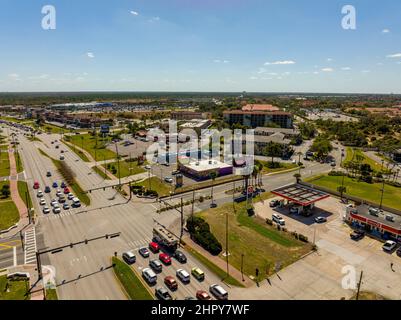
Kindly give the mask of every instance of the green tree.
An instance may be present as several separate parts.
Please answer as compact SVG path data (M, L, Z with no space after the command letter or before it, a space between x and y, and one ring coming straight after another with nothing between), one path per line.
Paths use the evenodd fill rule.
M1 193L4 198L8 198L10 195L11 194L10 189L10 185L6 184L2 186Z

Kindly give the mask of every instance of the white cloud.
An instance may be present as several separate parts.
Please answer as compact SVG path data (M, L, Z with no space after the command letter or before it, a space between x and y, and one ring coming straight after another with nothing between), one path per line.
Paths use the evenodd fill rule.
M401 53L397 53L388 55L387 54L387 58L401 58Z
M349 67L342 67L341 70L346 71L348 71L352 69Z
M135 16L138 16L140 14L136 11L130 11L131 14Z
M91 52L87 52L86 54L88 58L93 59L95 57L93 53Z
M264 68L258 68L260 69L256 72L259 74L265 73L267 70Z
M212 61L215 63L222 63L227 64L231 62L228 60L224 60L216 59Z
M259 77L252 76L248 79L253 80L257 80L258 78Z
M372 71L368 70L362 70L362 73L370 73Z
M218 59L216 59L212 61L215 63L220 63L222 61Z
M296 63L295 61L289 60L285 60L283 61L267 62L263 65L291 65Z
M320 70L323 72L332 72L335 70L332 68L324 68Z
M12 74L8 74L8 77L12 80L16 81L20 81L21 79L20 80L20 75L16 73L10 73Z
M390 30L388 29L384 29L383 28L382 33L390 33Z
M316 75L320 73L318 71L314 71L314 72L312 73Z
M227 63L231 62L228 60L224 60L223 63L227 64Z
M268 74L268 75L275 76L279 75L278 74L273 72L269 73Z
M42 74L38 76L32 76L28 78L31 80L44 80L49 78L49 75L47 74Z
M327 58L327 62L332 62L334 60L331 58Z
M147 21L151 22L151 23L160 21L160 17L156 16L157 17L153 17Z

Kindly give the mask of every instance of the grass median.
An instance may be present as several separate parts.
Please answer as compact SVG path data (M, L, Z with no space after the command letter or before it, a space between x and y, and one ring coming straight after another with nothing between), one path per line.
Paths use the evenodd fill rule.
M141 173L146 172L146 171L143 167L138 165L136 161L132 161L130 162L126 160L121 160L118 165L118 162L109 163L101 165L104 166L102 167L106 166L107 170L117 177L118 177L120 173L120 176L122 178Z
M26 182L22 181L18 181L18 191L21 198L24 202L27 207L30 208L32 207L32 203L30 195L28 190L28 186Z
M83 149L89 153L96 161L100 161L114 159L116 158L116 153L108 149L107 149L106 145L110 142L107 138L95 137L90 134L79 134L81 135L66 136L65 139L69 142Z
M136 273L126 263L115 257L113 257L112 260L113 266L113 270L120 283L124 289L130 300L154 300L154 299L147 287L144 284Z
M29 287L29 281L27 280L10 280L5 276L0 276L0 300L30 300L30 295L25 295L28 291Z
M96 166L91 168L100 176L104 179L107 180L111 180L111 178L106 174L104 168L103 170L100 168Z
M0 177L5 177L10 175L10 166L8 150L8 146L6 145L2 146L0 146Z

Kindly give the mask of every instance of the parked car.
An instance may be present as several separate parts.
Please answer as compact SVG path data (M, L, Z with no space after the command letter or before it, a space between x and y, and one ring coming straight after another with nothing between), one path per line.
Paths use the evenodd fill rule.
M351 239L356 241L361 239L365 236L365 232L360 230L357 230L353 231L350 235L350 237Z
M212 284L209 289L210 293L216 297L216 299L221 300L228 300L228 293L224 288L217 284Z
M290 213L293 214L298 214L299 212L299 208L294 206L290 208Z
M149 165L145 165L145 167L143 167L147 170L150 170L151 168L151 166Z
M164 253L160 253L159 256L160 261L161 261L166 265L171 265L171 258L168 254Z
M136 262L136 258L135 254L131 251L127 251L122 254L122 257L127 264L132 264Z
M272 221L282 226L286 225L285 224L285 221L281 216L277 214L273 214L272 217Z
M178 284L174 277L170 276L166 276L168 277L165 277L164 282L167 287L171 290L173 291L178 289Z
M211 300L211 297L210 296L206 291L202 290L198 290L196 293L196 298L199 300Z
M190 274L186 271L183 269L179 269L176 271L176 275L180 280L182 282L185 284L191 283L190 282Z
M187 262L187 259L184 253L179 250L176 250L174 254L174 258L178 261L183 264Z
M396 245L397 245L395 241L389 240L385 242L382 248L383 248L384 251L389 252L393 251L395 249Z
M144 258L148 258L150 256L150 252L149 251L146 247L143 247L138 250L138 251L140 255Z
M327 218L319 216L320 217L316 217L315 220L316 223L322 223L327 222Z
M396 252L397 256L401 257L401 247L399 248L398 248Z
M175 170L177 171L173 171L171 174L174 176L177 175L181 173L179 170Z
M205 279L205 275L203 271L199 268L197 267L193 267L195 268L192 268L191 272L192 276L193 276L199 281L203 281Z
M169 183L173 183L173 179L170 177L165 177L164 181L165 179L165 182Z
M162 263L161 265L160 261L156 260L152 260L149 262L149 266L153 269L154 272L158 273L162 272Z
M142 276L146 281L149 285L151 285L156 284L157 280L157 276L156 275L153 271L153 270L149 268L146 268L142 270Z
M280 201L276 199L271 201L270 201L269 205L271 208L275 208L275 207L279 206L280 202Z
M160 300L172 300L172 298L170 294L167 290L167 289L163 287L160 287L155 290L155 296Z

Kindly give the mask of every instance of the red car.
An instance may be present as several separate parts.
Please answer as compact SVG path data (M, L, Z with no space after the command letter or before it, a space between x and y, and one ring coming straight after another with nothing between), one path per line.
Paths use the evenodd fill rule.
M35 189L39 189L40 185L38 184L40 183L35 181L33 187Z
M65 187L64 190L64 194L69 194L70 193L70 189L67 187Z
M209 294L205 291L201 290L198 290L196 293L196 298L199 300L211 300L211 298Z
M160 250L159 245L157 243L153 242L152 242L150 243L149 244L149 249L154 253L158 253Z
M178 286L177 282L176 281L173 276L167 276L166 278L165 276L164 282L167 287L171 290L174 291L172 290L177 290Z
M168 254L164 253L160 253L159 255L159 259L166 265L170 265L171 263L171 258Z

